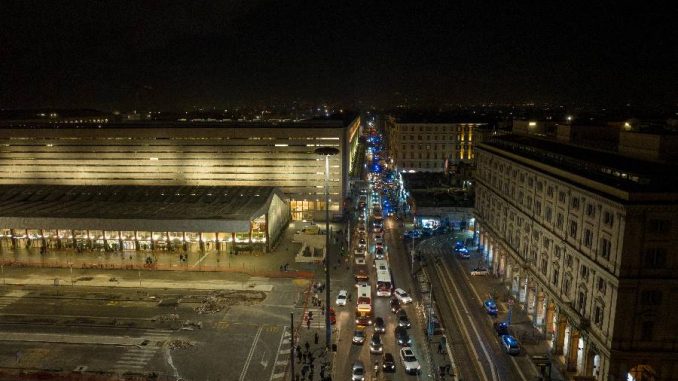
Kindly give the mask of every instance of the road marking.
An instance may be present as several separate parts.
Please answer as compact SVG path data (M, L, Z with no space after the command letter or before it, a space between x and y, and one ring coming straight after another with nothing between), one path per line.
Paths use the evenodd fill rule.
M250 350L242 371L241 372L239 379L239 381L244 381L250 363L260 336L262 331L263 331L263 326L260 326L255 336Z
M20 299L24 296L30 293L30 292L23 290L13 290L4 295L0 296L0 310L14 303Z
M193 268L200 264L209 254L209 252L205 254L198 260L192 265Z
M160 347L153 345L148 345L144 346L136 346L128 348L126 352L120 357L112 368L113 370L123 372L130 370L136 370L144 368L149 361L154 357L160 348ZM143 333L142 338L150 338L157 341L163 341L169 338L172 331L166 330L148 330Z
M483 340L480 335L473 319L468 319L472 329L481 347L483 353L488 362L490 368L492 379L496 381L497 379L497 374L491 358ZM447 268L439 266L436 267L440 272L444 272L448 274L448 278L451 284L466 315L471 315L465 303L457 286ZM464 323L460 325L469 339L475 350L476 346L470 339L470 335ZM484 378L487 379L487 375L484 368L481 365L481 373L483 373ZM477 364L480 365L479 357L476 357ZM461 321L463 321L458 310L457 311ZM475 353L478 353L477 348Z
M461 266L462 272L463 273L466 280L467 284L471 286L471 289L473 293L479 301L481 303L483 303L483 299L481 299L475 287L464 270L464 267L457 261L453 261L457 263L457 266ZM518 365L517 361L512 357L510 357L514 365L522 379L522 380L527 381L527 379ZM488 315L487 318L490 322L493 322L491 318Z

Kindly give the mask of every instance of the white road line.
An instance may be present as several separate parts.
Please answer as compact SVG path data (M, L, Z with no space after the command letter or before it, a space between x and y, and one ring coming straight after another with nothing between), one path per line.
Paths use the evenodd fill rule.
M469 319L472 328L480 344L482 349L485 356L488 361L492 375L492 379L496 381L498 378L497 372L495 367L484 342L480 335L475 323L474 319ZM451 282L462 304L466 314L469 315L468 308L462 298L460 293L454 280L450 277ZM446 268L443 269L450 275L449 270Z
M275 364L272 368L270 379L271 380L275 378L275 371L277 366L283 366L289 362L285 360L281 360L279 361L278 359L281 353L281 348L283 344L284 341L286 343L284 344L289 344L289 340L288 336L289 334L287 331L287 327L283 327L283 332L282 332L280 341L276 352L276 356L274 360L274 364Z
M470 338L470 334L467 329L458 307L456 306L452 308L454 312L457 316L459 322L458 327L460 327L463 333L466 338L468 344L472 346L474 352L478 353L476 346ZM447 285L443 274L440 265L435 265L435 269L438 274L441 284L445 290L446 294L452 296L452 293L448 285ZM482 374L483 379L487 381L487 375L485 370L480 361L479 357L473 354L469 355L474 359L474 364L476 367ZM450 305L453 306L456 304L451 301ZM461 302L461 298L457 299Z
M201 263L209 254L210 253L207 253L205 254L198 260L191 266L194 267L195 267Z
M250 363L260 336L264 326L260 326L254 338L251 349L250 350L247 358L240 375L239 380L240 381L244 381Z
M284 377L285 375L285 373L274 373L276 374L272 374L271 379L271 380Z
M464 270L463 265L462 267L462 273L463 273L466 280L467 284L471 286L471 289L476 298L478 299L480 303L483 303L483 299L481 299L475 287ZM522 379L522 380L527 381L527 379L523 373L515 358L511 357L510 357L514 365ZM488 315L486 319L492 322L492 320ZM457 265L460 266L462 265L457 262Z

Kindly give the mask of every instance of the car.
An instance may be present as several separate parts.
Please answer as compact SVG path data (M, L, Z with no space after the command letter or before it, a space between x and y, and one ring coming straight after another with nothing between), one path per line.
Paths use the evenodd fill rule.
M498 336L509 335L509 331L508 326L509 328L508 322L504 321L505 322L501 322L495 323L494 327L496 332L497 332Z
M401 346L407 346L411 344L411 338L410 338L406 328L399 326L398 325L395 329L394 334L397 344Z
M470 259L471 255L470 254L466 248L462 248L457 252L458 256L462 259Z
M413 239L421 238L422 233L418 230L409 230L404 233L403 238L408 239Z
M471 271L471 275L474 276L484 276L489 274L489 272L487 268L482 266L478 266L480 267L476 267Z
M505 352L511 355L516 355L520 354L521 349L518 340L514 337L510 335L506 334L501 336L501 342Z
M375 259L379 260L383 260L385 257L385 255L383 247L376 247L375 250L374 255L375 253Z
M412 299L404 290L400 288L395 288L394 293L395 297L399 300L400 303L404 304L411 303Z
M365 265L366 263L365 258L360 256L356 256L355 259L355 264L358 265Z
M375 354L382 354L383 352L383 345L381 337L379 333L374 333L371 340L370 341L370 353Z
M360 223L358 226L358 231L361 232L361 233L366 231L365 225L364 223Z
M400 349L400 355L403 365L407 374L420 374L421 367L412 350L413 349L409 347L405 347Z
M352 376L351 380L354 381L364 381L365 369L363 364L361 361L357 361L353 364L352 371Z
M395 362L393 355L390 353L384 353L383 357L382 358L382 368L384 372L391 372L389 373L395 372L396 369Z
M376 317L374 323L374 332L383 333L385 332L385 323L382 317Z
M497 309L496 302L492 299L488 299L483 302L483 304L484 308L487 313L492 316L497 316Z
M375 234L374 237L375 242L379 242L380 240L382 243L384 238L383 234Z
M346 306L347 302L347 298L348 292L345 290L340 290L337 297L336 301L336 305L339 306Z
M406 328L410 328L411 327L411 323L405 311L401 310L398 315L398 326Z
M364 246L363 248L357 247L354 251L354 255L357 256L363 256L363 258L366 254Z
M359 345L363 345L365 341L365 327L361 326L357 326L354 332L353 338L352 340L353 344Z
M390 308L393 313L397 313L401 310L401 306L399 300L395 298L391 298L390 301Z

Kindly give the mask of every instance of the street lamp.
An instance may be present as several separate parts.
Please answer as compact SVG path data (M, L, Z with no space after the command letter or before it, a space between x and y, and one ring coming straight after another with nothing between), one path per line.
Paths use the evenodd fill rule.
M330 310L330 274L329 251L330 244L329 231L329 157L339 154L339 149L332 147L320 147L313 151L317 154L325 157L325 182L324 186L325 190L325 212L326 228L325 232L326 238L325 267L325 317L326 339L326 347L328 351L331 350L331 333Z

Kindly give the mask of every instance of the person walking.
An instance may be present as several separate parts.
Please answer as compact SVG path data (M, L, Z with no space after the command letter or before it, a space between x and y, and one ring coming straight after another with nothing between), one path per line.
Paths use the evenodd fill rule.
M310 347L310 343L309 345L308 341L306 341L304 347L305 345L306 352L308 352Z
M314 344L316 344L317 345L319 340L319 336L317 332L316 332L314 336Z
M300 347L296 349L297 359L298 359L298 363L301 363L302 359L302 353L300 349Z
M307 330L310 330L311 320L312 319L307 319Z

